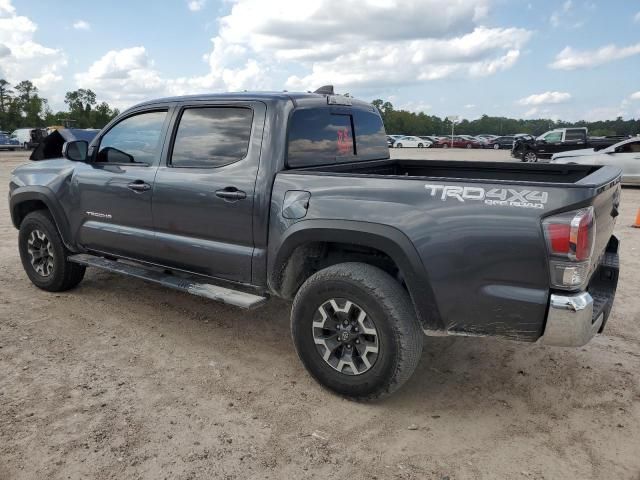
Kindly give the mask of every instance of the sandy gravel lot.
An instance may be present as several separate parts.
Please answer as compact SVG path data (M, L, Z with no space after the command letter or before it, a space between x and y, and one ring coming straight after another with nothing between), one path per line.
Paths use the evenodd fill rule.
M617 232L622 240L620 285L614 311L606 332L582 349L562 349L488 339L454 338L427 338L422 361L411 381L389 400L372 404L351 403L323 390L305 373L294 352L288 329L289 306L277 300L252 313L92 269L76 291L51 295L32 286L23 272L17 252L17 232L10 223L6 199L10 170L26 159L23 154L1 152L0 159L0 479L290 479L304 478L395 479L640 479L640 229L629 228L640 202L640 189L625 188ZM476 151L404 151L403 156L435 158L508 158L508 152Z

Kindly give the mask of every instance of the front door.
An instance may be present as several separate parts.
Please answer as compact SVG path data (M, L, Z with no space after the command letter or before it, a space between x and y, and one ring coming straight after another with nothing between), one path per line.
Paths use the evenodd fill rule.
M148 260L153 256L154 237L151 207L154 179L162 152L168 120L168 107L139 111L122 119L95 141L90 161L76 168L72 181L72 190L77 194L79 211L76 217L81 220L75 226L78 243L88 249L137 259Z
M260 102L202 103L184 103L177 114L167 158L158 169L153 191L153 221L158 241L157 246L158 261L165 265L205 275L243 283L251 283L251 262L253 254L253 208L266 106Z

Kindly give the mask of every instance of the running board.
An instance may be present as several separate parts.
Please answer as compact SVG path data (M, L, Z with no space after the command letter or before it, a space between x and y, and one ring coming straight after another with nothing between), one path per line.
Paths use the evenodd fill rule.
M192 279L167 274L155 269L131 264L87 254L78 254L67 257L69 261L75 263L137 278L202 297L246 309L253 309L265 303L268 298L207 283L203 283Z

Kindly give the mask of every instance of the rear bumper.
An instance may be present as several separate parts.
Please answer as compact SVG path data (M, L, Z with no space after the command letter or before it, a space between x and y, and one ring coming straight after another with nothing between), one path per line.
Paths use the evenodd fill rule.
M589 342L596 334L601 332L609 316L615 295L619 273L618 244L617 238L612 236L598 267L589 284L588 291L571 294L551 294L545 329L540 342L547 345L574 347L582 346Z

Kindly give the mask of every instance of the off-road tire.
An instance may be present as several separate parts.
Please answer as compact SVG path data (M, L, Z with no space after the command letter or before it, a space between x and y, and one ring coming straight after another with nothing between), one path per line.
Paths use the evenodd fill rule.
M19 233L19 251L24 270L32 283L41 289L52 292L59 292L69 290L77 286L83 278L85 273L85 267L81 265L67 261L67 257L71 254L64 245L54 222L49 213L44 210L38 210L28 214L21 223ZM28 251L29 246L28 242L31 235L35 230L43 232L51 246L51 255L53 259L53 266L49 275L44 276L37 272L31 262L31 257Z
M367 264L354 262L334 265L317 272L307 279L298 291L294 299L291 316L291 332L298 356L309 373L323 386L339 394L355 400L372 400L391 394L402 386L412 375L421 357L424 334L417 319L409 295L395 279L381 269ZM314 341L313 322L321 305L333 298L347 299L362 308L374 324L379 340L377 358L369 369L358 375L348 375L333 368L319 352Z

